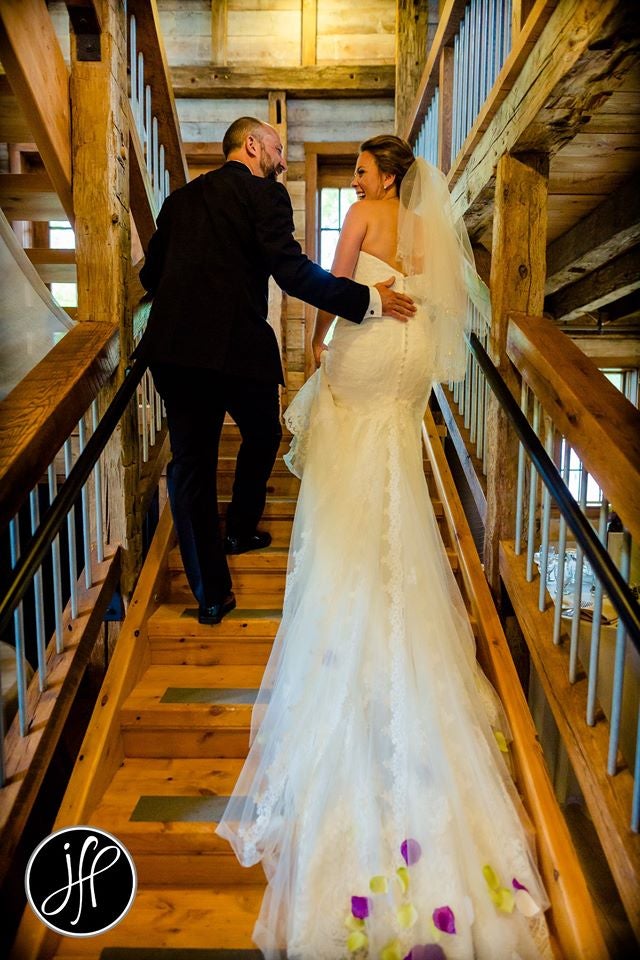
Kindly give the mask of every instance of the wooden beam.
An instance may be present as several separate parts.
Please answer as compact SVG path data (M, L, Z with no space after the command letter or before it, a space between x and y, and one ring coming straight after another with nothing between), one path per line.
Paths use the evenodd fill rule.
M0 405L0 487L3 491L0 509L0 528L4 528L19 508L27 491L33 488L98 392L111 376L117 364L117 331L114 326L87 322L73 328L61 340L9 394Z
M302 26L301 49L301 62L303 66L311 66L316 64L317 52L317 0L302 0Z
M156 0L128 0L128 12L136 17L138 47L143 51L144 57L145 83L149 83L152 93L152 111L158 122L159 143L165 146L165 162L170 174L170 187L172 191L188 181L188 171L180 134L180 127L160 24Z
M597 369L594 363L567 337L557 330L553 322L541 317L512 315L509 321L507 347L508 355L558 429L584 463L635 538L640 539L640 413Z
M632 338L621 336L594 335L596 336L571 336L572 341L598 368L617 367L632 369L640 367L640 337Z
M555 317L557 321L568 322L582 314L598 309L635 291L640 289L640 246L636 245L632 249L610 261L573 283L563 288L545 299L545 311Z
M75 255L75 249L53 249L46 247L25 248L24 252L35 266L44 283L63 282L76 282L77 278Z
M429 4L418 0L398 0L396 18L396 71L395 104L396 130L400 131L404 129L422 74L429 27Z
M71 184L71 139L69 92L69 74L44 0L1 0L0 5L0 59L31 133L36 142L54 189L65 212L62 217L73 223L73 210ZM49 217L28 216L23 219L49 219Z
M585 719L587 704L587 681L584 675L574 684L568 683L568 646L552 644L554 609L550 603L542 614L537 606L539 581L528 583L522 558L515 555L513 543L505 542L500 547L500 571L528 646L532 661L584 795L635 936L640 937L640 837L632 832L629 825L633 787L633 775L627 767L620 769L613 778L607 774L608 728L601 720L593 726L586 726ZM608 956L603 946L594 944L593 957ZM566 956L584 957L582 950Z
M511 87L488 123L471 154L464 147L449 175L455 216L465 215L478 203L485 202L485 223L490 220L490 209L485 201L491 193L496 162L504 152L542 150L551 155L575 135L584 123L623 81L636 58L638 30L633 5L615 0L559 0L537 42L526 58ZM538 7L550 8L544 0L538 0L521 35L521 44L526 45L529 32L536 27ZM467 139L468 143L487 121L479 117ZM510 61L519 51L513 51L500 75L511 70Z
M67 212L53 186L52 182L47 173L21 173L0 175L0 207L9 221L24 220L30 221L67 220Z
M230 97L241 99L268 95L270 90L283 90L289 98L303 97L352 98L392 97L395 89L395 68L390 65L373 66L336 64L328 66L264 67L257 64L253 68L210 65L176 66L170 70L175 96L182 98L224 99Z
M32 140L33 136L26 118L11 88L6 75L0 75L0 142L13 144Z
M636 244L640 243L640 191L635 177L626 182L614 193L572 228L549 245L547 252L547 276L545 292L550 294L623 253Z
M212 41L211 50L211 57L213 62L222 65L227 65L227 45L228 23L228 4L227 0L211 0L211 37Z
M490 329L489 352L512 393L519 402L520 394L519 376L509 361L506 350L509 313L517 310L534 314L542 314L545 271L547 186L548 162L546 157L537 155L520 158L504 155L498 161L491 267L491 283L492 321ZM518 443L513 427L490 390L485 428L487 450L492 452L487 459L487 505L484 553L486 575L495 595L499 596L498 542L514 534Z

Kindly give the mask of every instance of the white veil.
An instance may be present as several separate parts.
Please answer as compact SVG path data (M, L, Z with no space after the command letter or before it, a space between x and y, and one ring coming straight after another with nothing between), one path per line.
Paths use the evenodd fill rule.
M441 171L419 157L409 169L401 183L397 255L408 278L405 284L405 291L425 307L432 324L436 353L434 381L460 380L464 377L466 366L465 333L470 331L473 307L489 322L491 309L488 289L477 273L470 241L463 218L454 222L447 182Z

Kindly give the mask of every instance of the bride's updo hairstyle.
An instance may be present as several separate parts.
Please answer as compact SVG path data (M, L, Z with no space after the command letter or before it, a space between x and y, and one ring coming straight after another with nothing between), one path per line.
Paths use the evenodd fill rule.
M412 149L407 141L394 135L379 135L364 141L360 146L360 152L368 152L373 156L379 169L382 173L395 175L395 185L399 194L402 180L415 159Z

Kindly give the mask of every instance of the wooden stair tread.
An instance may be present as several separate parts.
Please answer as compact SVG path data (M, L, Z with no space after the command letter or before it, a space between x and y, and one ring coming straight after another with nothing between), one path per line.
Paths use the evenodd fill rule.
M110 831L125 843L135 857L136 853L159 855L196 853L235 857L231 846L213 832L219 813L207 813L207 802L223 798L216 806L222 808L233 790L244 761L239 758L126 758L92 815L92 824ZM169 813L173 799L187 801L185 818L167 819L167 811L162 808L162 798L168 801ZM154 801L146 806L151 809L151 816L141 813L141 800ZM157 818L153 820L155 804Z
M245 639L273 638L280 624L281 618L281 610L251 609L237 607L223 618L222 622L213 627L198 623L196 607L178 603L164 603L157 608L147 622L148 635L151 640L170 637L181 638L194 637L213 644L230 637L241 637Z
M286 519L293 519L297 503L297 497L279 497L271 494L267 499L262 517L263 520L271 518ZM230 501L230 496L221 496L218 500L221 514L225 515Z
M255 550L227 557L231 574L235 571L280 572L287 570L288 558L288 548L270 546L260 550ZM170 571L183 570L182 560L179 549L175 547L170 551L168 568Z
M251 937L264 892L264 885L238 885L218 889L179 887L140 887L131 909L124 919L112 929L91 939L91 948L98 958L105 947L140 945L142 938L147 947L202 948L255 949ZM82 938L62 938L58 953L71 960L87 956L87 942Z

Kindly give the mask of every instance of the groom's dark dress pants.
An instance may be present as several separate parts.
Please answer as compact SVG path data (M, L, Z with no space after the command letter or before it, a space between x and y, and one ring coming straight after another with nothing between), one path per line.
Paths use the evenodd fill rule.
M228 535L242 537L254 534L264 508L267 484L282 435L279 417L279 397L277 384L222 374L210 369L164 364L158 364L151 367L155 384L165 404L173 459L168 468L168 493L185 571L193 593L201 606L211 606L226 599L232 586L219 523L216 476L219 443L225 412L229 413L239 428L242 440L237 460L232 499L227 512L226 531Z

